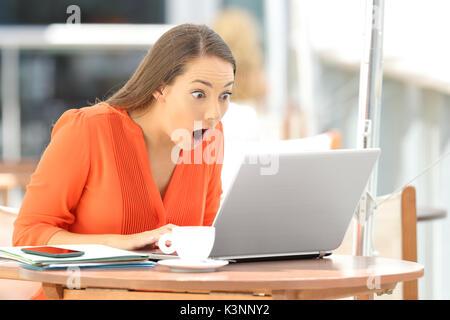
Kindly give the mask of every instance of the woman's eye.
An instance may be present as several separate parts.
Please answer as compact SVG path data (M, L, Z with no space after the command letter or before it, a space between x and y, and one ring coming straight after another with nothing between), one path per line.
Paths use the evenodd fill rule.
M204 93L200 91L194 91L193 93L192 91L192 96L193 94L194 98L199 99L204 97Z
M231 92L227 92L223 94L222 97L223 100L227 100L231 97L232 93Z

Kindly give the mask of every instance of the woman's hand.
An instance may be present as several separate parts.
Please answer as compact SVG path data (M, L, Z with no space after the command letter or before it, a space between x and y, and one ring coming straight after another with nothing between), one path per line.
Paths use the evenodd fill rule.
M157 244L161 236L166 233L170 233L176 225L168 224L164 226L157 229L152 230L134 234L126 235L118 235L111 239L109 246L125 250L136 250L141 249L147 247L157 247Z

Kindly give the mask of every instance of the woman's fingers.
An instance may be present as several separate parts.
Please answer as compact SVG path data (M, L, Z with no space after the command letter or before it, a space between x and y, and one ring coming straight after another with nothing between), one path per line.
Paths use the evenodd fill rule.
M149 246L154 246L155 242L158 241L156 237L154 236L140 236L135 242L133 246L136 249L140 249Z
M154 230L142 232L143 233L136 234L135 241L133 245L132 243L132 247L136 249L143 248L147 246L151 246L158 247L158 242L162 235L166 234L171 232L173 227L177 226L172 224L168 224L166 225Z
M158 242L160 237L162 237L164 234L169 233L172 231L173 227L175 227L177 226L172 224L168 224L156 230L158 235L158 241L155 242L155 247L159 248ZM166 246L170 246L171 244L170 240L167 240L166 242Z
M160 228L161 229L172 231L173 227L175 227L177 226L172 224L168 224Z

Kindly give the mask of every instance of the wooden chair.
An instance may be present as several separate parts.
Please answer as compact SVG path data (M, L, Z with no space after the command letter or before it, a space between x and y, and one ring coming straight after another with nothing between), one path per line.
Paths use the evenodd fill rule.
M0 300L22 300L29 299L42 287L40 282L10 280L9 280L0 279ZM18 214L19 208L0 206L0 246L11 246L12 244L13 224Z
M400 259L410 261L417 262L417 221L416 198L415 188L411 186L407 186L400 193L377 197L376 202L379 206L376 211L375 221L374 244L374 248L378 256L387 258ZM392 294L375 297L377 299L393 299L414 300L418 300L418 281L414 280L398 284ZM353 236L353 221L349 228L341 245L334 253L339 254L352 254Z

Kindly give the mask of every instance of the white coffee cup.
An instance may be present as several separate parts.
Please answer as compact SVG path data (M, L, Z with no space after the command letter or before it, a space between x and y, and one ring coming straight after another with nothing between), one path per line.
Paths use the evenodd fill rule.
M202 261L208 258L212 250L215 238L215 227L207 226L178 226L172 228L172 232L162 235L158 242L158 245L162 252L169 254L176 252L181 259L189 261ZM171 241L170 247L166 246L166 241Z

